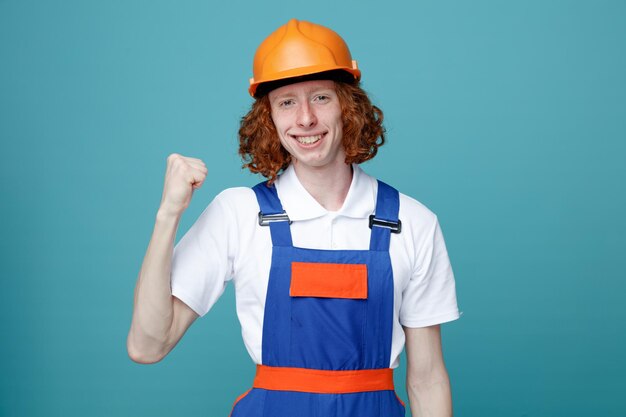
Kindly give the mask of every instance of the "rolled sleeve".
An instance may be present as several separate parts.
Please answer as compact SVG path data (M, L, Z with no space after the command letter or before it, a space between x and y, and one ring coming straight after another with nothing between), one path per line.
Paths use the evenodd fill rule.
M223 293L226 285L232 276L232 250L236 234L233 229L236 225L229 210L225 206L218 195L207 207L181 239L175 247L172 260L171 283L172 295L178 298L201 316L206 314Z
M419 247L415 255L416 263L410 280L402 294L402 304L400 310L400 321L403 326L415 328L439 324L457 319L460 315L457 304L455 284L455 280L445 243L439 223L435 216L434 222L423 242Z

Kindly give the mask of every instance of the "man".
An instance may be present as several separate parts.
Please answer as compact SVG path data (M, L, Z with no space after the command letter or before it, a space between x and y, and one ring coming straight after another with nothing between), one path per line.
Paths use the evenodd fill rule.
M423 205L364 173L357 164L374 157L384 141L383 116L359 86L360 72L344 41L329 28L293 19L269 36L257 50L249 93L256 99L250 112L241 120L240 150L245 166L269 179L252 188L233 188L220 193L173 250L177 225L193 194L206 179L207 169L201 160L174 154L168 157L164 190L153 233L137 282L133 319L128 339L129 356L140 364L160 361L175 345L197 317L206 314L231 279L234 283L244 342L258 369L252 389L236 401L231 416L248 416L404 416L404 405L394 393L392 371L404 346L407 352L407 385L413 416L451 416L450 385L442 356L439 324L458 318L454 279L436 216Z

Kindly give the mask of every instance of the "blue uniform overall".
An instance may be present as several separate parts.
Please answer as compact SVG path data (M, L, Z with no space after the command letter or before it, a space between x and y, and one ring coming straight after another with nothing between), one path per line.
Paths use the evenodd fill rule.
M264 181L253 188L260 206L259 223L270 227L273 249L265 307L262 346L262 364L257 366L257 375L252 389L237 400L231 413L232 417L397 417L405 415L404 406L393 391L393 376L390 370L394 296L394 284L389 250L391 225L398 225L399 196L395 189L379 181L375 216L370 217L371 237L369 250L322 250L293 247L289 221L273 185L268 187Z

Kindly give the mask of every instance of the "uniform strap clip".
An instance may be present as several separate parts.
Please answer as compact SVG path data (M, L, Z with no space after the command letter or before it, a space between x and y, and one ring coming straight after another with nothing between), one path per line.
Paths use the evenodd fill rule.
M292 222L288 216L286 212L279 213L273 214L264 214L260 211L258 214L259 224L261 226L269 226L270 223L274 222L287 221L290 225Z
M395 233L397 234L401 233L402 223L400 220L394 221L376 218L374 214L369 216L369 226L371 230L373 226L380 227L390 229L391 233Z

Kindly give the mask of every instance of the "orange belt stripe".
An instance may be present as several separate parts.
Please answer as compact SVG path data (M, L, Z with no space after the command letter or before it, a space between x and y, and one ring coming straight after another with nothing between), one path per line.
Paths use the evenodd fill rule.
M321 370L301 368L281 367L275 367L263 365L257 365L256 375L252 387L270 390L305 392L329 394L336 394L388 390L394 390L393 375L393 370L389 368L379 369L351 370Z

